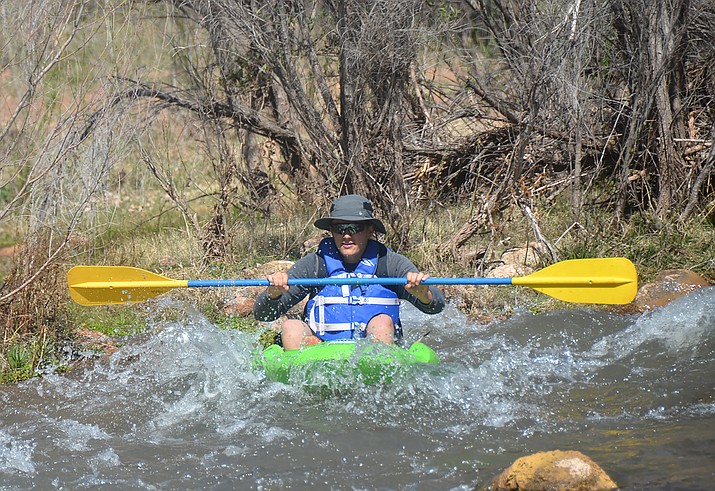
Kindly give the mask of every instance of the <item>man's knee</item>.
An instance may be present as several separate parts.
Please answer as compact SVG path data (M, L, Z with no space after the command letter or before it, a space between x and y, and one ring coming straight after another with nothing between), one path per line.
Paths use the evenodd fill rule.
M366 334L373 337L379 341L390 344L394 342L395 330L394 322L390 316L385 314L381 314L372 318L368 324Z
M316 337L307 325L302 321L295 319L285 319L281 326L281 336L283 348L286 350L294 350L306 345L311 345L321 341Z

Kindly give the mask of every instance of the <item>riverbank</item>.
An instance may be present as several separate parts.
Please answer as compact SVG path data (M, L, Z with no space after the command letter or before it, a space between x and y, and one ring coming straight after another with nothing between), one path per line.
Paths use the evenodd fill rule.
M65 274L76 263L103 265L125 264L143 268L177 279L263 278L271 271L290 266L291 261L315 246L320 238L311 226L312 214L298 212L293 216L268 218L254 225L249 234L234 234L228 256L208 264L203 264L200 244L177 228L145 229L140 234L118 235L101 250L86 250L87 241L74 241L86 251L54 269L50 281L44 280L15 317L6 315L5 322L16 328L5 329L0 349L0 369L6 382L32 376L36 369L63 363L61 353L67 346L84 339L83 330L97 331L106 336L118 338L135 333L151 322L145 306L78 307L69 301ZM459 208L436 214L416 214L413 223L414 236L411 249L403 252L433 276L448 277L499 276L510 277L527 275L560 258L626 256L636 264L640 283L654 280L661 271L680 268L689 269L706 284L715 281L715 257L712 229L706 221L695 222L679 227L648 228L647 222L637 220L622 229L617 239L605 239L616 230L592 224L591 228L566 226L566 215L552 209L541 218L542 241L533 240L533 227L526 218L518 214L503 217L505 226L486 236L478 236L461 248L459 256L443 247L463 218ZM520 310L538 312L574 307L527 288L452 286L444 288L449 301L470 318L484 323L497 319L507 319ZM255 289L194 289L171 292L175 298L187 300L218 325L246 330L262 329L248 314ZM3 276L10 274L18 254L24 254L21 247L10 247L2 258ZM48 318L36 323L16 322L31 316L33 311ZM45 327L33 331L32 325Z

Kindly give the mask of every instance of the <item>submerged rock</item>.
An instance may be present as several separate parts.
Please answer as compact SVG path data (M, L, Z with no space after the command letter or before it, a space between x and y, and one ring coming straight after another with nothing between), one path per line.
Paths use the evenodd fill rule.
M518 459L505 471L492 481L488 489L495 491L514 491L519 490L542 491L552 490L567 491L597 491L618 489L616 484L592 459L577 451L557 451L541 452Z

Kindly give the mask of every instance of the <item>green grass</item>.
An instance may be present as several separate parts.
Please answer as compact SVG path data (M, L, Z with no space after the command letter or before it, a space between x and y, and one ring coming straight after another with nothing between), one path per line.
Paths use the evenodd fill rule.
M27 379L33 377L32 356L32 352L30 347L23 343L17 343L9 346L5 352L5 356L7 364L7 369L0 373L0 382L15 382Z
M96 331L111 337L128 337L139 333L143 331L147 328L147 320L146 313L134 307L122 306L109 306L87 307L71 304L69 313L72 319L72 324L75 329L86 329Z
M46 337L27 337L21 340L13 340L5 346L4 353L0 353L0 368L0 383L13 383L28 379L38 375L38 370L50 367L61 372L65 366L58 353L56 340Z
M624 223L616 226L603 217L592 218L590 230L564 240L559 249L563 259L591 257L610 257L621 256L629 258L636 266L642 282L652 280L660 271L672 269L688 269L711 281L715 280L715 227L702 217L696 217L684 223L665 223L650 215L633 215Z

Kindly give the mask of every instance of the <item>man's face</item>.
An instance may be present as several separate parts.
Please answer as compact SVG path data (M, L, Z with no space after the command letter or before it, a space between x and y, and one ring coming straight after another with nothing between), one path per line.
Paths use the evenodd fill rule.
M330 229L337 247L345 263L350 264L355 264L359 262L367 246L369 240L372 236L374 232L374 228L372 224L368 222L349 222L336 220L332 222Z

